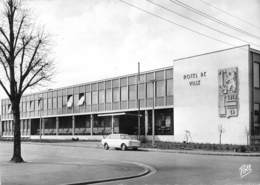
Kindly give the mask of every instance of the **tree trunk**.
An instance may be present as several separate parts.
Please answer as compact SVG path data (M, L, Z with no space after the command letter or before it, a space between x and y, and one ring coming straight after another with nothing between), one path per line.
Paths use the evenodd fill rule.
M13 108L13 112L14 130L14 135L13 152L13 156L11 160L11 162L19 163L25 161L22 159L21 152L21 140L20 123L20 110L19 103L17 102L13 103L12 102Z

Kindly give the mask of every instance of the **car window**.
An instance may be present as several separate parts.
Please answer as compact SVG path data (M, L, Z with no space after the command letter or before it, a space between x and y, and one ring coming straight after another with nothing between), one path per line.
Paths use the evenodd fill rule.
M110 139L120 139L120 136L117 134L112 134L114 135L109 135L111 136Z
M123 139L133 139L128 135L120 135L120 138Z

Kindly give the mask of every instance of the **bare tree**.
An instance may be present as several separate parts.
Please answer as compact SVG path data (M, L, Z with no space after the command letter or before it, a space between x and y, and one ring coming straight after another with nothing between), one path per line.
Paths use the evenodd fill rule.
M12 162L23 162L23 159L21 155L21 145L20 122L20 109L19 105L22 96L27 89L40 84L45 81L50 79L53 73L53 64L48 55L49 43L46 36L42 30L33 25L31 19L28 14L28 10L23 7L22 1L16 0L2 0L3 8L1 12L0 33L0 67L0 85L10 100L12 109L14 128L14 134L13 155L11 159Z
M218 125L219 139L219 144L223 143L222 142L222 135L225 131L222 124L220 124Z

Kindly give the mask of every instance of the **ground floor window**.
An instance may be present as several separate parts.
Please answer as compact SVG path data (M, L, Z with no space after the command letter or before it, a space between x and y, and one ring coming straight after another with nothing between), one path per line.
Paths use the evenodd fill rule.
M173 109L161 109L159 110L155 110L155 135L173 135ZM148 135L152 135L152 111L149 110L148 115Z
M253 131L254 135L260 135L260 104L254 104L254 122Z

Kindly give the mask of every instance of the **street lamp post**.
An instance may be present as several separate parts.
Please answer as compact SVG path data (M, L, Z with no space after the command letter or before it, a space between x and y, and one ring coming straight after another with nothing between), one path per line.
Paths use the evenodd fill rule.
M139 94L140 92L139 91L140 77L140 62L138 62L138 77L137 81L138 79L137 88L137 99L138 103L137 101L138 105L138 138L140 141L140 129L141 131L140 124L140 103Z
M42 120L41 113L42 109L42 105L41 101L42 103L42 98L39 98L38 101L39 114L40 118L40 134L39 132L40 136L40 143L42 140Z
M151 81L153 84L153 100L152 115L152 145L154 148L155 144L155 90L156 80L151 80Z

